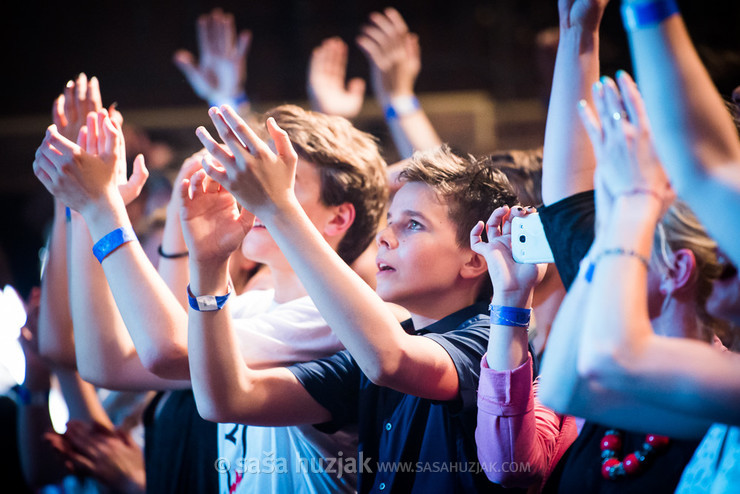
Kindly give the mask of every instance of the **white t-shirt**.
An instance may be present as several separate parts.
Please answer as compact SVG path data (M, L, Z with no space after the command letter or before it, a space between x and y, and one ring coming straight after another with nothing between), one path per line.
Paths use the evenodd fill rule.
M312 426L270 427L247 426L240 424L218 424L219 458L215 465L219 473L219 490L221 494L269 493L290 493L355 492L357 474L346 474L336 467L339 459L356 457L357 451L357 437L355 431L342 431L332 434L321 433ZM309 297L304 297L282 304L274 302L274 290L251 290L231 300L229 306L241 353L247 363L254 368L282 366L332 355L343 348ZM331 458L336 459L333 469L326 461Z

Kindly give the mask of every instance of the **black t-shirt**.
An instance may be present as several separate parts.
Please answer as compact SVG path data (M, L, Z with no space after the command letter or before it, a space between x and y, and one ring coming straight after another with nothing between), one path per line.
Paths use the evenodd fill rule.
M192 390L178 390L170 393L158 414L154 414L158 404L166 393L158 393L148 406L144 414L145 436L145 464L147 493L155 494L206 493L217 493L219 488L218 474L214 465L218 455L217 440L217 424L205 420L198 414Z
M591 422L586 422L576 440L566 452L547 481L543 493L640 493L653 494L674 492L684 468L700 442L671 440L669 446L661 453L656 455L651 463L641 474L617 480L606 480L601 473L601 455L600 444L608 428ZM566 288L570 287L578 272L580 262L592 244L594 239L595 209L593 190L571 196L539 210L544 229L562 280ZM623 459L625 455L640 449L645 439L645 433L622 432L622 454L618 459Z
M489 328L487 304L475 304L414 333L433 339L444 347L455 363L460 384L460 396L454 400L443 402L424 399L373 384L361 371L354 359L345 351L324 359L294 365L289 368L315 400L332 413L332 422L316 425L320 430L331 432L346 424L358 424L359 442L358 465L365 465L359 473L359 492L444 493L493 492L505 491L502 487L488 481L478 462L474 435L477 417L476 400L481 358L486 350ZM415 331L408 320L404 327L408 332Z

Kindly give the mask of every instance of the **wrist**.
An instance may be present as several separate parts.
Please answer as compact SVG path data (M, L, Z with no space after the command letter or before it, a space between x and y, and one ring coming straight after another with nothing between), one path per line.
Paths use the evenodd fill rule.
M533 297L533 288L525 288L527 289L503 290L494 289L494 295L492 298L491 305L520 308L525 309L530 308Z
M93 239L98 239L113 230L120 227L131 226L123 199L118 195L107 196L102 198L98 201L92 202L88 205L80 210L79 212L90 230Z
M208 263L199 262L191 258L189 265L190 271L190 289L192 293L196 295L207 294L222 294L230 279L229 272L229 265L228 258L224 261Z
M391 96L383 107L384 115L386 120L394 120L418 112L421 108L418 98L412 93L402 94Z
M23 384L16 386L16 391L20 404L24 406L48 406L48 401L50 389L49 388L43 389L34 389L27 387Z

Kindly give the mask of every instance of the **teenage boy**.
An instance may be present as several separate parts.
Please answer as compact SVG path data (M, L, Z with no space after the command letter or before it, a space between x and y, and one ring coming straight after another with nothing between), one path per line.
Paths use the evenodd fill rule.
M348 424L359 425L360 457L344 460L345 471L360 471L360 492L469 492L497 490L501 487L488 482L477 460L474 436L477 378L488 335L487 306L492 297L485 259L469 247L470 231L479 218L487 218L496 207L516 200L503 173L454 154L446 147L417 156L403 175L404 184L394 196L387 218L387 226L377 235L377 294L336 255L298 205L294 188L301 178L295 177L296 155L285 132L270 118L266 124L275 146L274 153L232 109L225 105L209 112L224 145L215 141L202 126L196 132L213 158L202 171L228 190L267 227L329 324L348 350L324 359L283 368L253 370L234 352L233 335L227 311L190 312L189 325L193 387L199 409L205 418L265 425L314 424L320 430L331 431ZM227 252L208 251L208 239L193 221L183 222L191 254L191 291L197 297L225 295L227 286ZM400 325L384 301L404 306L412 317ZM183 207L195 209L200 196ZM205 193L218 187L209 182ZM330 466L342 468L341 464L330 460Z
M292 462L313 461L325 456L352 455L356 449L356 434L323 434L311 427L249 428L236 424L218 424L219 462L211 443L198 432L204 429L196 419L188 365L187 314L147 260L139 243L130 240L130 226L116 182L115 171L121 157L104 149L98 154L86 153L51 127L37 155L37 175L50 191L83 215L72 219L79 224L72 237L88 237L88 246L73 249L79 274L73 277L72 303L81 309L74 312L78 363L87 378L109 388L181 390L167 395L148 411L149 423L156 424L147 433L147 483L152 492L212 491L196 472L220 472L220 492L322 491L353 492L356 485L352 476L339 476L324 472L301 472ZM286 104L273 110L270 115L285 126L301 153L296 191L302 208L326 241L348 262L353 262L372 241L387 198L385 167L374 140L342 118L311 113ZM343 347L318 312L297 277L267 231L258 222L246 238L251 222L233 232L216 221L205 225L213 234L208 237L213 245L242 245L245 256L269 266L274 290L248 292L236 299L229 320L237 329L233 349L240 358L254 366L286 365L333 354ZM225 191L201 206L231 212L237 203ZM122 138L103 113L101 126L89 121L110 145ZM259 466L280 461L281 468L250 468L255 458ZM88 229L93 240L99 261L91 256ZM202 184L195 176L189 181L193 188ZM210 444L214 452L201 453ZM84 307L82 301L96 301Z

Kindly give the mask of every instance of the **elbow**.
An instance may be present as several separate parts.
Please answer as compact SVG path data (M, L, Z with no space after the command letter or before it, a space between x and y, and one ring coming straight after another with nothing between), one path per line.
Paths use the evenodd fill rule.
M542 405L560 414L567 414L571 413L571 398L572 394L566 387L558 384L557 379L544 379L540 378L537 394L538 399Z
M396 389L396 384L399 380L403 368L402 357L388 356L379 356L361 369L369 380L378 386Z
M156 376L166 379L173 379L177 380L184 379L189 379L189 367L187 350L175 345L170 345L165 348L158 348L150 351L138 352L139 357L144 368Z
M604 348L579 355L577 366L577 370L579 378L591 385L608 389L613 388L614 383L630 378L629 366L626 364L631 360L628 354L623 351L612 348Z

